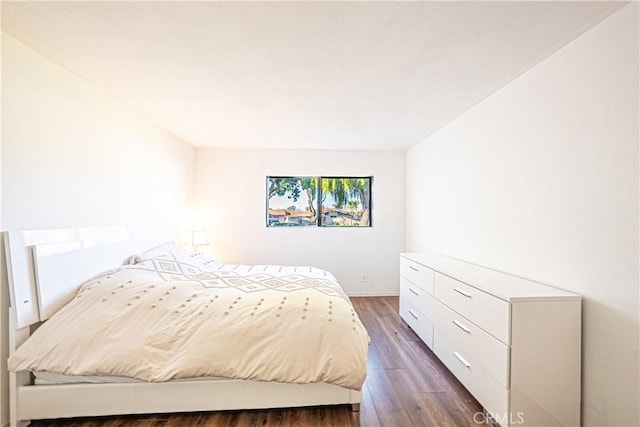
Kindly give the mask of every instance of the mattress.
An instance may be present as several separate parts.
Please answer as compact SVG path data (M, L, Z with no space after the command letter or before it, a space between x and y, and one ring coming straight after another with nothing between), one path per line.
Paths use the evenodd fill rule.
M144 383L145 381L133 378L112 376L90 376L66 375L40 371L32 372L35 379L33 384L40 385L49 385L72 384L88 383L95 384L124 383ZM174 381L205 381L226 380L225 378L217 377L198 377L196 378L190 378Z

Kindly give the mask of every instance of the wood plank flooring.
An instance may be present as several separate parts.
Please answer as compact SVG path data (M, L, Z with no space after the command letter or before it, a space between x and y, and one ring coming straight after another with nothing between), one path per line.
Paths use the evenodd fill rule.
M367 378L363 390L363 399L359 413L352 412L350 405L304 408L190 413L184 414L163 414L33 421L32 426L71 427L189 427L256 426L303 427L324 426L401 427L446 426L459 427L480 425L483 417L475 414L483 410L479 404L398 316L398 297L352 297L353 304L371 337Z

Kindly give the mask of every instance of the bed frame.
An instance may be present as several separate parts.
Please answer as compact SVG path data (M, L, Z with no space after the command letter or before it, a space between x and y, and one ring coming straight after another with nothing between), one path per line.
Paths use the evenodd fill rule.
M344 404L351 404L354 411L358 411L362 392L326 383L297 384L240 380L182 381L159 383L134 383L34 385L31 372L10 373L10 427L27 426L32 419L40 419L150 413L252 409ZM45 321L72 298L78 286L101 272L120 266L134 251L124 227L95 227L72 229L10 231L4 233L10 301L9 342L9 354L13 353L30 335L40 323Z

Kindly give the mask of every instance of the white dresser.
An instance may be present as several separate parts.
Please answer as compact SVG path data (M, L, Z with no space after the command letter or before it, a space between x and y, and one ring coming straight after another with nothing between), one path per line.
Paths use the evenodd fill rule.
M548 286L440 255L411 253L400 255L400 315L405 321L501 426L552 426L556 425L573 426L580 425L581 379L581 300L580 296Z

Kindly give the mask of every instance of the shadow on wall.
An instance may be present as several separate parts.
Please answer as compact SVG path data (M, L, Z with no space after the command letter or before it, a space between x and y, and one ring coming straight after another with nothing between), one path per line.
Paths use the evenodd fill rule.
M621 391L608 389L587 390L584 385L593 384L623 384L628 383L628 373L638 372L637 362L640 343L640 336L638 336L638 322L622 315L615 308L593 299L582 297L582 396L588 395L592 397L588 406L583 405L582 419L597 420L604 425L620 411L625 409L616 407L605 397L613 392L617 393ZM599 346L606 348L613 348L617 346L615 342L619 336L635 337L635 341L629 347L636 349L625 354L617 353L616 358L617 369L613 370L611 364L611 359L607 357L593 358L585 358L585 354L603 354L585 350L594 345L588 340L595 332L604 328L609 331L616 331L616 333L605 333L599 331ZM640 384L636 379L636 396L640 391ZM602 345L603 338L612 342ZM617 372L621 377L617 378L613 377Z

